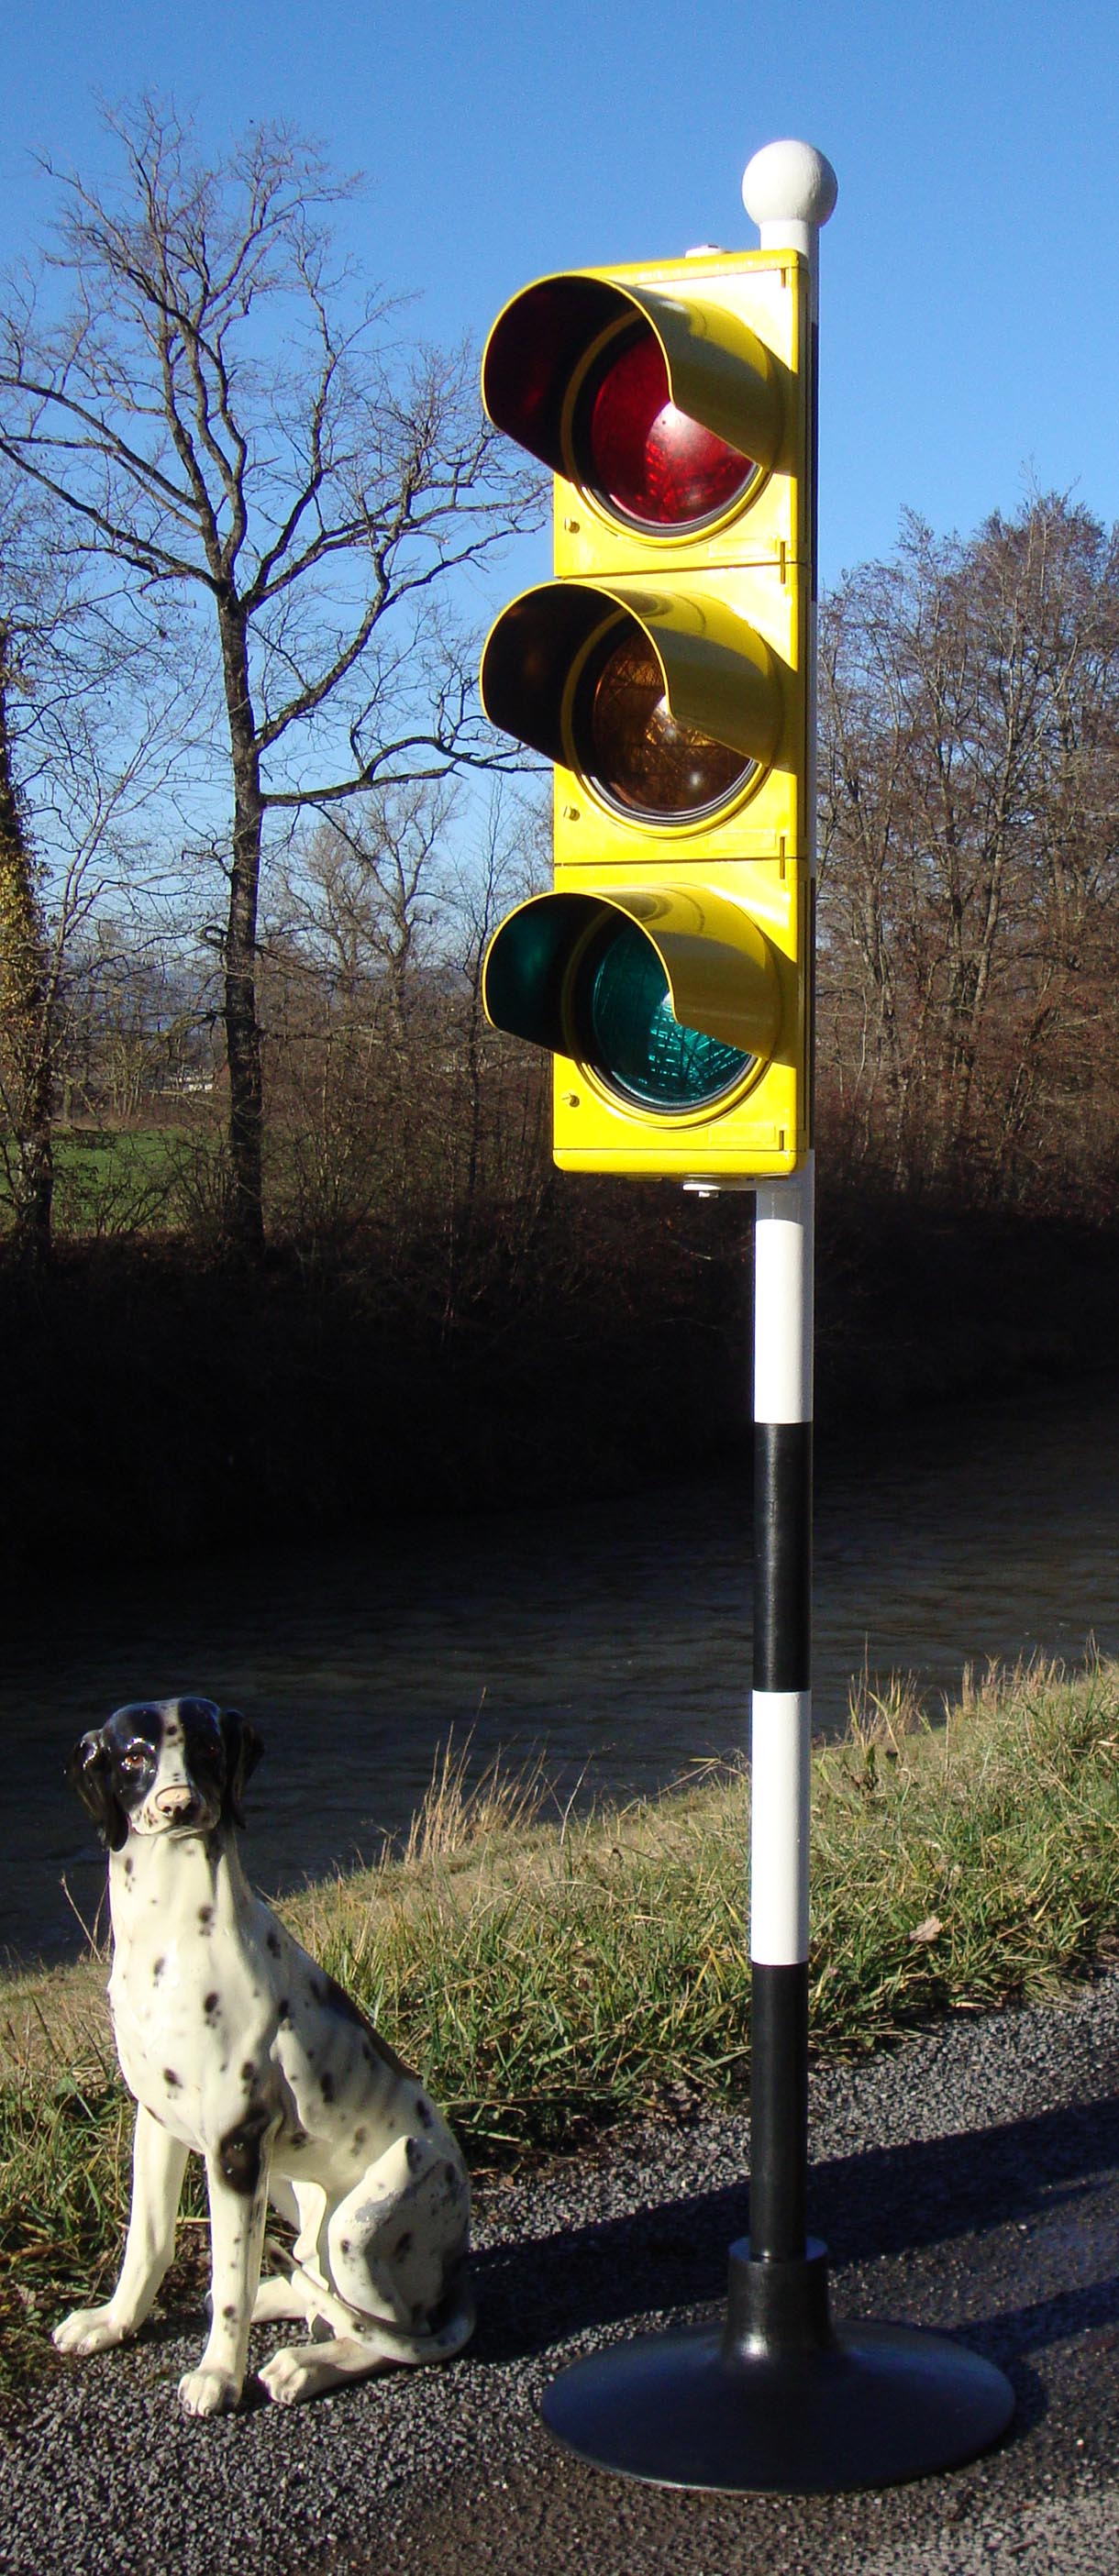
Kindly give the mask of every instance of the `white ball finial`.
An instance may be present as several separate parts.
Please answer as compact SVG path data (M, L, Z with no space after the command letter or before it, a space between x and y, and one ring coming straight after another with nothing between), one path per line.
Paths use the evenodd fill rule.
M838 184L834 170L822 152L801 141L783 140L769 144L757 152L748 163L741 186L745 210L758 226L763 247L810 248L809 238L829 219L837 200Z

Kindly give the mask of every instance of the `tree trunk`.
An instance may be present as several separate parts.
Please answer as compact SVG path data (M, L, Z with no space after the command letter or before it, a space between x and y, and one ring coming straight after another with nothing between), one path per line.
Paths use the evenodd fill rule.
M17 1256L30 1264L44 1262L50 1255L53 1190L53 1077L46 939L31 857L12 768L7 718L7 638L0 627L0 1121Z
M263 1180L263 1085L261 1033L257 1011L257 933L263 817L259 751L249 685L247 642L244 621L226 604L220 613L224 674L232 756L234 792L233 844L224 961L224 1019L230 1092L229 1125L230 1185L225 1227L229 1249L244 1260L259 1261L264 1247Z

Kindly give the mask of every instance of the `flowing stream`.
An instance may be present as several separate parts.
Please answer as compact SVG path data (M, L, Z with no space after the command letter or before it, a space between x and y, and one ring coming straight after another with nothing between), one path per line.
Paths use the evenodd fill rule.
M731 1759L746 1750L750 1660L749 1487L745 1476L723 1469L608 1503L398 1524L333 1548L291 1549L237 1564L130 1571L125 1538L119 1572L83 1586L61 1565L53 1592L14 1603L0 1697L0 1954L75 1955L98 1908L104 1873L92 1832L64 1780L65 1755L76 1737L123 1700L196 1690L243 1709L266 1738L267 1754L250 1787L246 1866L270 1893L374 1855L414 1812L444 1742L468 1743L475 1768L499 1750L515 1765L541 1753L559 1798L651 1793L708 1758ZM830 1734L845 1724L851 1675L911 1672L931 1700L958 1687L963 1668L1042 1650L1078 1663L1092 1635L1103 1653L1119 1652L1119 1379L1110 1378L926 1414L859 1435L835 1432L818 1444L814 1677L818 1726Z

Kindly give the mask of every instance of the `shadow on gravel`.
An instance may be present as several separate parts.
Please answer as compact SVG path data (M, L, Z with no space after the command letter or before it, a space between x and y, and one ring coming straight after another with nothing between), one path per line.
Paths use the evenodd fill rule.
M1019 2238L996 2266L999 2288L1009 2276L1029 2288L1032 2238L1045 2243L1051 2273L1053 2250L1066 2235L1081 2255L1068 2271L1084 2273L1084 2249L1091 2246L1101 2278L966 2320L966 2339L1006 2365L1045 2345L1112 2325L1119 2345L1119 2100L1112 2096L979 2132L833 2158L811 2167L808 2223L825 2239L836 2267L942 2247L946 2269L981 2296L984 2284L983 2250L960 2242L1013 2227ZM480 2362L503 2363L525 2358L576 2334L656 2312L700 2307L724 2297L728 2244L748 2229L748 2182L647 2207L633 2215L557 2232L549 2237L480 2250L476 2258L479 2322L473 2353ZM1101 2183L1114 2172L1117 2186L1101 2226Z

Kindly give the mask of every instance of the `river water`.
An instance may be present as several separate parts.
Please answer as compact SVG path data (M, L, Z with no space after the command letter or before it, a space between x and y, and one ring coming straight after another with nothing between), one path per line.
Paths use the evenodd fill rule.
M541 1751L560 1798L652 1792L708 1758L731 1759L745 1750L749 1684L749 1487L742 1475L725 1470L592 1506L405 1523L329 1550L292 1549L239 1565L130 1572L123 1539L120 1571L82 1588L62 1566L52 1596L15 1604L0 1698L0 1954L75 1955L97 1908L105 1877L93 1835L62 1777L69 1745L123 1700L196 1690L243 1709L266 1739L266 1756L250 1787L245 1862L258 1884L274 1893L375 1853L408 1822L449 1736L479 1765L500 1748L515 1765ZM817 1724L831 1734L844 1724L852 1674L911 1672L933 1700L958 1686L964 1666L1044 1650L1078 1663L1089 1639L1119 1655L1119 1379L1110 1378L922 1415L859 1436L835 1431L819 1443L814 1654Z

